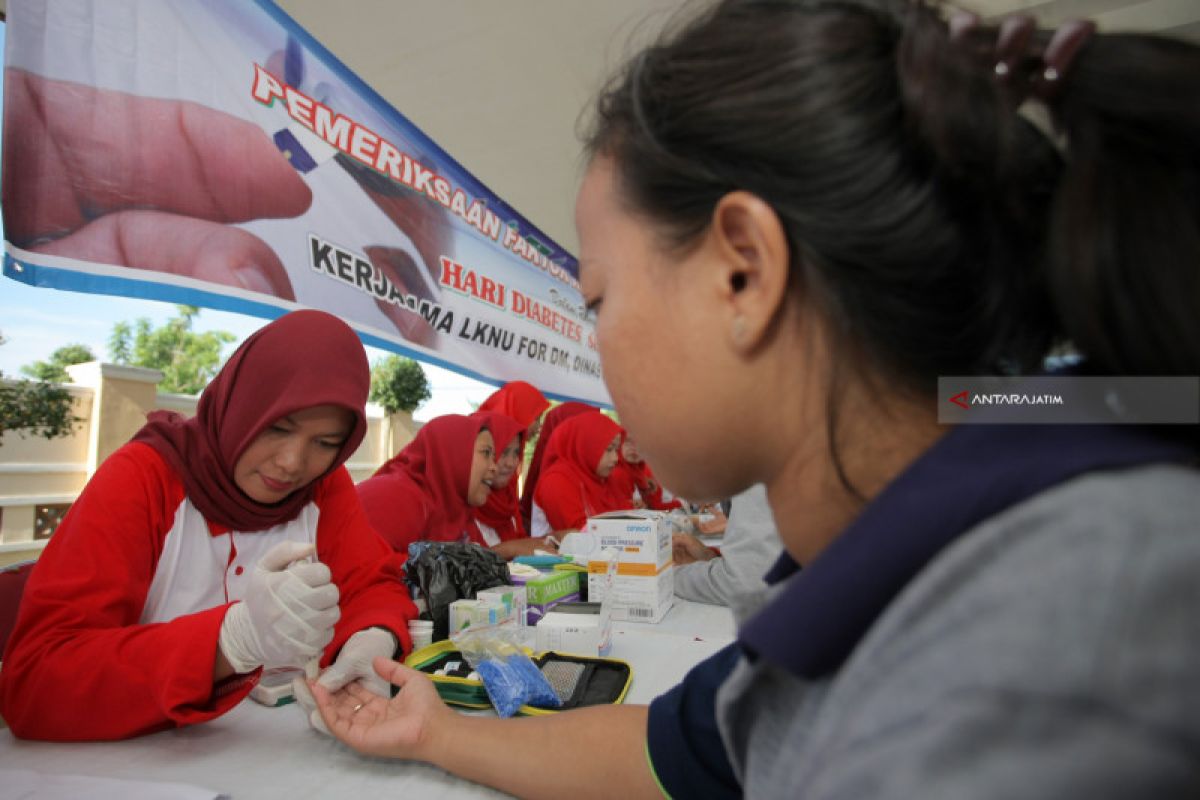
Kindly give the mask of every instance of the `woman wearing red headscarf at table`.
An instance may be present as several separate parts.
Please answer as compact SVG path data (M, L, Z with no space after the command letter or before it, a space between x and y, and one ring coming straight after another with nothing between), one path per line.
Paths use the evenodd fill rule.
M634 441L625 433L620 449L620 457L608 481L612 490L623 508L646 508L656 510L670 510L683 507L678 499L664 500L663 488L653 474L649 466L640 455Z
M505 484L498 484L483 507L478 510L477 517L482 523L491 527L504 527L503 520L510 516L510 509L520 506L518 479L524 456L524 443L537 438L542 426L542 416L550 404L541 392L532 385L523 381L511 381L489 396L479 407L478 412L493 412L503 414L517 421L522 431L522 443L517 453L517 463L514 477ZM527 514L519 510L513 518L518 537L526 537L528 529ZM505 448L497 442L497 452L502 457Z
M300 666L320 656L323 685L338 686L356 678L382 692L387 686L371 679L371 658L410 648L406 622L417 615L398 576L400 562L367 523L344 463L365 436L369 370L362 344L346 324L322 311L296 311L250 335L204 391L193 419L157 410L133 439L105 460L65 516L30 577L0 675L0 711L17 737L57 740L116 740L219 717L247 696L264 668Z
M533 554L536 549L556 550L555 542L527 536L521 522L519 505L514 486L524 446L524 436L519 422L502 413L488 412L476 412L475 416L486 419L498 452L496 473L488 500L484 505L474 508L475 520L484 541L497 554L508 560L518 556Z
M548 443L558 425L570 417L587 412L598 411L595 407L579 402L569 401L556 406L545 414L526 475L521 496L521 513L524 527L533 536L532 517L532 510L536 485L539 478Z
M360 500L372 525L398 551L405 553L414 541L471 541L481 545L486 544L474 519L473 508L481 506L487 500L496 472L494 438L488 427L488 420L481 416L443 415L428 421L408 445L357 487Z
M503 414L515 420L519 423L526 442L538 436L542 423L542 416L551 404L535 386L523 381L512 381L507 383L487 398L478 409L479 412L494 412Z
M550 532L582 530L588 517L624 508L617 500L608 482L608 478L618 460L618 452L622 436L620 426L606 415L594 410L570 418L558 425L547 446L545 466L535 491L533 536L542 536Z

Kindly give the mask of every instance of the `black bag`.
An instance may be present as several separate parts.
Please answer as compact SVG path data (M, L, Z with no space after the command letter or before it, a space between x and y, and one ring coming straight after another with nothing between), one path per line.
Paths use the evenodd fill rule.
M422 542L411 543L405 567L408 583L416 588L426 605L428 617L433 621L433 641L447 639L449 606L457 599L473 599L479 590L511 584L508 566L504 559L489 549L473 543L443 542Z

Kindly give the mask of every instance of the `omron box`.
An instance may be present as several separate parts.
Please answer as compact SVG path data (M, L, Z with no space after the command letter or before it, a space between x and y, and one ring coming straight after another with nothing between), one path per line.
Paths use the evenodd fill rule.
M589 518L586 531L596 537L597 551L591 554L588 566L589 601L601 601L606 597L605 582L607 563L603 555L615 549L618 553L617 574L613 580L612 619L655 623L660 621L673 604L672 526L666 513L646 510L616 512Z

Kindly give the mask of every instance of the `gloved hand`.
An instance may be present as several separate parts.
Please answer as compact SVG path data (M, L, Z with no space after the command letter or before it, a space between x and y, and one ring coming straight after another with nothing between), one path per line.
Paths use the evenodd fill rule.
M356 679L368 690L385 698L391 698L391 684L374 672L372 663L376 655L391 659L395 654L397 643L396 637L388 631L380 628L367 628L352 635L343 646L334 662L322 674L316 682L331 692L335 692ZM330 733L316 708L316 704L305 677L298 677L293 680L293 692L296 702L305 711L313 728L325 734Z
M334 625L340 617L338 588L331 582L331 574L326 564L302 562L314 552L314 545L295 542L282 542L269 550L255 567L245 598L228 609L218 638L221 651L237 673L247 673L258 667L300 666L321 652L334 636Z

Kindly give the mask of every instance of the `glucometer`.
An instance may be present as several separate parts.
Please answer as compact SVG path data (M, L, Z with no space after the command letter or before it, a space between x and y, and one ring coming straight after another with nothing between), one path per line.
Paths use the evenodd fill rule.
M250 698L263 705L271 707L285 705L293 702L295 698L292 687L292 680L304 674L303 670L291 667L283 667L264 670L257 685L252 688L249 694Z

